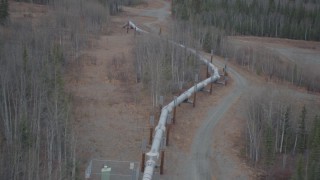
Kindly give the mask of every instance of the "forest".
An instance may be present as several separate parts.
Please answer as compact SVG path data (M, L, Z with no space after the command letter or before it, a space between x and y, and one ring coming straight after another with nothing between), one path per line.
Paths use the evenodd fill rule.
M109 21L111 11L118 12L120 8L112 8L119 2L115 1L55 0L26 0L22 2L42 4L47 6L51 11L35 22L30 18L16 19L10 17L10 8L8 0L0 0L0 7L0 135L0 179L22 179L37 180L46 179L50 180L67 179L79 179L78 162L76 155L77 139L72 127L72 96L65 91L64 75L70 65L77 61L80 51L88 45L88 40L102 32ZM132 3L137 2L128 0L120 3Z
M228 35L248 35L270 37L277 37L294 39L313 40L320 41L320 3L316 0L186 0L172 0L172 16L178 19L187 20L200 24L211 25L226 31Z
M258 166L266 171L265 179L306 179L315 180L320 177L320 123L319 110L320 104L310 101L301 100L301 95L281 89L272 89L272 86L265 89L253 90L248 95L245 109L247 121L246 128L246 146L245 150L246 154L253 166Z
M8 0L1 0L0 3L0 25L3 25L5 21L8 17L9 15L9 11L8 13L9 9L9 5Z

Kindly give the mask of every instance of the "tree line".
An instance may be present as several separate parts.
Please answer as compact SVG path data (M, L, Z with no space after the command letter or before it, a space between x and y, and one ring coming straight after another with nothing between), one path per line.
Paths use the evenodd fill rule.
M1 0L0 3L0 25L3 25L7 19L9 15L9 5L8 0Z
M313 0L248 0L176 0L172 0L172 13L174 17L184 20L190 20L194 22L217 27L223 29L230 35L250 35L270 37L277 37L294 39L313 40L320 41L320 36L318 32L320 32L320 6L319 1Z
M250 35L276 37L311 40L319 40L320 24L320 6L318 1L310 0L287 0L283 1L271 0L266 1L258 0L253 1L245 0L228 0L224 1L216 0L211 1L207 0L202 1L196 0L189 0L185 1L177 0L172 0L172 13L175 18L187 24L191 27L198 27L198 29L189 35L199 42L203 50L210 52L214 49L214 53L223 56L254 73L267 76L269 80L275 79L281 81L286 81L298 86L304 87L309 91L320 92L320 82L318 70L310 65L304 65L297 63L291 62L279 56L275 55L267 49L259 49L248 47L238 47L234 45L228 40L227 35Z
M229 61L241 66L245 69L256 74L260 76L265 76L267 81L268 80L283 82L288 82L294 85L301 87L305 87L307 91L316 92L320 92L320 72L316 69L318 68L311 65L307 65L290 61L274 53L270 50L261 48L255 48L248 46L242 47L235 45L231 42L224 38L223 37L222 43L219 50L217 53L227 58Z
M319 103L312 101L297 101L296 95L287 91L279 90L272 90L270 86L269 88L262 90L253 90L248 97L246 109L247 116L246 135L246 155L254 165L263 165L266 172L267 179L306 179L315 180L320 177L320 128Z
M108 11L113 15L120 12L123 5L134 5L139 4L143 2L143 0L95 0L93 1L98 1L103 5L108 7ZM59 5L61 2L61 0L16 0L14 1L21 2L33 3L37 4L48 5L60 6ZM3 13L8 11L8 7L6 5L8 4L8 0L1 0L0 3L0 20L2 16L1 17L2 2L4 5ZM79 0L79 3L83 4L85 0Z

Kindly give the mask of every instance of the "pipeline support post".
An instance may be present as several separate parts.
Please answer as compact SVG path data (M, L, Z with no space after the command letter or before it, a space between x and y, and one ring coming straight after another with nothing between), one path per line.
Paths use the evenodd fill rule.
M172 124L175 124L176 118L176 108L177 102L177 98L178 97L174 96L174 107L173 111Z
M146 157L145 152L142 152L141 165L141 172L144 172L145 166L145 155Z
M150 131L149 140L149 145L152 145L153 133L153 127L150 127Z
M163 150L161 151L161 155L160 168L160 175L163 175L164 171L164 159L165 151Z
M213 82L211 82L210 85L210 95L212 95L213 87ZM211 76L211 78L212 78L212 77Z
M169 138L171 126L172 122L173 124L171 117L172 116L168 116L168 118L166 120L166 137L163 139L166 141L163 141L162 146L162 148L166 148L164 147L169 145Z
M172 123L175 124L176 118L176 105L173 110L173 114Z
M179 96L183 93L183 89L182 91L183 87L183 83L181 82L179 82L179 95L177 96ZM177 105L180 107L180 104Z
M150 132L149 137L149 145L152 145L153 134L153 130L155 125L154 115L152 114L151 113L149 123L150 125L149 134Z
M166 146L169 146L169 138L171 126L170 124L167 124L166 133Z
M193 106L194 108L196 105L196 96L197 92L194 92Z
M159 106L158 119L160 118L162 109L162 107L164 106L160 105Z
M197 73L195 76L194 94L193 105L194 108L196 104L196 100L197 88L197 82L199 81L199 77Z
M194 88L195 90L194 89L193 103L193 109L196 105L196 101L197 87L197 83Z
M224 70L224 74L225 86L226 86L228 82L228 77L227 66L226 64Z
M164 98L165 97L161 96L159 98L159 117L157 118L160 118L162 109L163 107L164 102Z
M210 75L209 74L209 66L207 64L206 69L206 77L207 79Z

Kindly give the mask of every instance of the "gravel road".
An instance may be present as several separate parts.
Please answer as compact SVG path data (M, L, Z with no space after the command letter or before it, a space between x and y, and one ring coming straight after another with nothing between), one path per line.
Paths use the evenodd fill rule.
M177 177L177 179L204 180L208 180L213 178L211 177L221 177L218 179L228 179L227 173L234 167L233 161L229 159L225 161L221 154L215 154L215 160L220 162L212 162L211 156L212 152L211 150L213 138L217 138L212 135L214 127L223 117L228 111L231 106L236 102L241 95L247 88L247 80L239 74L232 68L228 68L229 72L233 79L235 83L235 88L231 90L229 94L221 99L218 106L211 107L206 118L204 122L197 131L196 135L194 138L191 149L191 155L184 164L184 167L180 168L182 172L178 173L184 177ZM217 171L218 170L220 171L213 172L211 166L218 165ZM214 59L214 65L222 66L222 63Z
M177 177L168 177L171 179L198 180L202 180L211 179L213 173L215 177L222 177L218 179L224 179L228 178L227 173L231 171L234 166L234 162L229 158L227 162L226 159L222 154L215 155L217 162L212 162L212 158L210 160L212 143L213 134L212 136L213 129L218 121L227 113L229 109L238 99L241 95L247 88L247 83L246 79L239 74L233 69L229 68L229 72L235 82L235 88L226 96L222 98L218 106L211 107L208 113L207 117L203 123L197 131L192 144L191 149L191 155L187 156L190 158L184 160L177 165L181 167L176 169L181 172L175 173L180 175ZM156 18L157 20L155 21L144 23L144 25L150 28L153 32L157 32L160 29L155 25L162 22L169 16L169 11L170 5L167 1L162 1L164 5L162 8L158 9L141 10L139 16L144 16ZM217 172L212 172L212 168L213 164L218 165ZM223 67L223 64L217 60L214 60L214 64Z
M159 9L145 10L144 10L139 14L142 16L144 16L156 18L158 19L155 21L144 23L144 25L151 29L152 32L157 33L159 32L160 28L160 26L156 25L166 20L166 18L168 18L170 14L170 3L166 1L163 1L163 7Z

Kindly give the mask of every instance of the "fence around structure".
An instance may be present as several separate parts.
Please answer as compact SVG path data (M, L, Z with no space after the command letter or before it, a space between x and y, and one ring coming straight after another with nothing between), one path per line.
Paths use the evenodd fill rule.
M108 166L111 170L110 175L110 180L137 180L141 178L140 169L140 163L138 162L122 161L104 160L92 159L89 163L86 169L85 174L85 179L88 180L101 180L101 175L102 175L101 171L104 166Z

